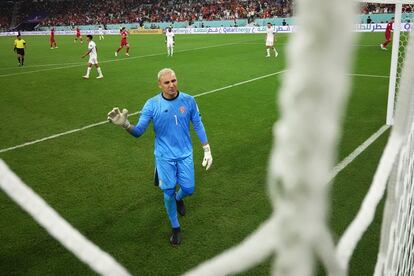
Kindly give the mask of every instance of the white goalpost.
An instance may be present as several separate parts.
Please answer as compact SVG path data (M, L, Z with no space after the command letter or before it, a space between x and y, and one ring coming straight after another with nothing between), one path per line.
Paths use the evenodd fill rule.
M394 20L392 44L392 50L390 70L390 75L388 93L387 111L386 124L390 126L394 124L394 118L396 97L400 88L400 82L402 70L404 64L404 60L405 49L407 45L409 33L412 30L413 16L408 16L411 22L406 22L407 16L403 17L401 16L405 13L403 9L404 5L411 5L411 15L414 11L414 0L356 0L361 3L386 4L390 4L394 5ZM409 23L411 29L402 28L406 23Z

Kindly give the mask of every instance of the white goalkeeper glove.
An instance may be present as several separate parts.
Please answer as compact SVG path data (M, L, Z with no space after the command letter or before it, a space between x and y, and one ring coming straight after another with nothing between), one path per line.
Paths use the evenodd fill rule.
M114 108L108 113L108 117L107 118L109 121L110 122L120 126L126 129L128 129L131 125L127 118L128 116L128 111L127 109L123 109L122 112L120 111L118 107L117 107L115 108Z
M209 144L203 146L204 152L204 156L202 164L203 167L206 167L206 170L208 170L212 164L213 160Z

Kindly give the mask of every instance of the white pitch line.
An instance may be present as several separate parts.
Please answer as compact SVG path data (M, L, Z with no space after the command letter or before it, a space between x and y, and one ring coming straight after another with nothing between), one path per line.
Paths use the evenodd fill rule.
M25 147L31 145L46 141L53 139L70 134L85 130L91 128L108 123L108 120L95 123L79 128L74 129L60 133L49 136L39 139L28 142L18 145L2 149L0 149L0 153L2 153ZM194 95L195 98L199 97L224 90L230 88L242 85L251 82L266 78L272 76L284 73L286 70L275 72L251 79L233 84L209 91ZM129 114L128 116L132 116L137 115L141 111Z
M389 129L390 126L386 125L384 125L379 129L372 135L363 143L355 149L355 150L339 163L335 166L333 170L329 179L329 182L333 180L337 175L340 172L356 159L359 155L363 152L382 135L385 131Z
M87 62L83 62L81 63L71 63L74 65L63 66L43 69L28 71L18 72L7 74L0 74L0 78L13 76L27 74L31 74L40 72L56 70L72 68L77 67L86 66ZM150 57L165 55L167 54L164 52L162 53L157 53L145 55L137 56L122 58L113 59L101 61L100 64L106 63L117 62L127 60L131 60L143 58ZM230 43L213 45L183 50L180 50L174 52L176 53L180 53L199 50L218 47L236 45L236 44L240 44L242 42L239 42L235 43ZM25 67L20 67L23 68Z
M362 74L349 74L352 76L361 77L365 77L380 78L389 78L389 76L383 75L378 75Z
M70 65L81 64L85 64L85 62L73 62L69 63L64 63L46 64L30 65L26 65L23 67L6 67L0 68L0 70L5 70L16 69L23 70L25 68L29 68L46 67L55 66Z

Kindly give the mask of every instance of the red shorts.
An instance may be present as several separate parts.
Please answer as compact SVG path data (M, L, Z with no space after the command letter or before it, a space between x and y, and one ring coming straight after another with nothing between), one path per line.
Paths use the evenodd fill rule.
M385 36L386 40L390 41L391 39L391 33L385 33Z
M125 40L121 40L121 42L120 46L122 47L127 45L128 43L126 39Z
M80 35L82 34L78 33L77 32L76 37L80 38L82 36Z
M50 38L50 43L54 43L55 41L55 39L54 38Z

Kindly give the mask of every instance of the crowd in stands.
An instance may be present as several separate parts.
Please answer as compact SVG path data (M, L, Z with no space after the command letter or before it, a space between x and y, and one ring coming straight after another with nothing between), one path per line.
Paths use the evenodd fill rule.
M250 23L259 18L286 17L293 16L293 0L203 0L199 1L193 0L99 0L63 0L59 1L43 0L28 0L19 2L19 9L17 22L21 22L26 18L35 14L46 14L46 18L39 24L43 26L64 26L95 25L153 22L186 22L190 24L195 21L248 19ZM364 3L360 5L362 14L389 13L394 13L394 5L382 4L372 4ZM0 29L6 29L10 26L13 2L7 1L0 1ZM411 12L411 6L404 6L405 12Z
M79 0L70 0L72 1L55 2L41 1L32 3L28 2L23 5L24 14L46 11L50 16L42 22L42 25L52 25L56 26L65 25L111 24L150 22L181 22L185 21L192 22L199 20L233 20L243 18L249 18L251 21L257 18L286 17L292 16L292 0L247 0L243 1L231 0L203 0L199 1L187 0L178 1L164 0L157 1L151 0L111 0L107 1L93 0L89 1Z
M360 6L360 12L363 14L375 14L390 13L394 13L395 9L395 5L391 4L390 4L361 3ZM405 13L413 12L413 5L403 5L403 8L402 12L407 12Z
M13 8L13 4L9 2L4 2L0 1L0 30L6 30L10 27L12 10Z

